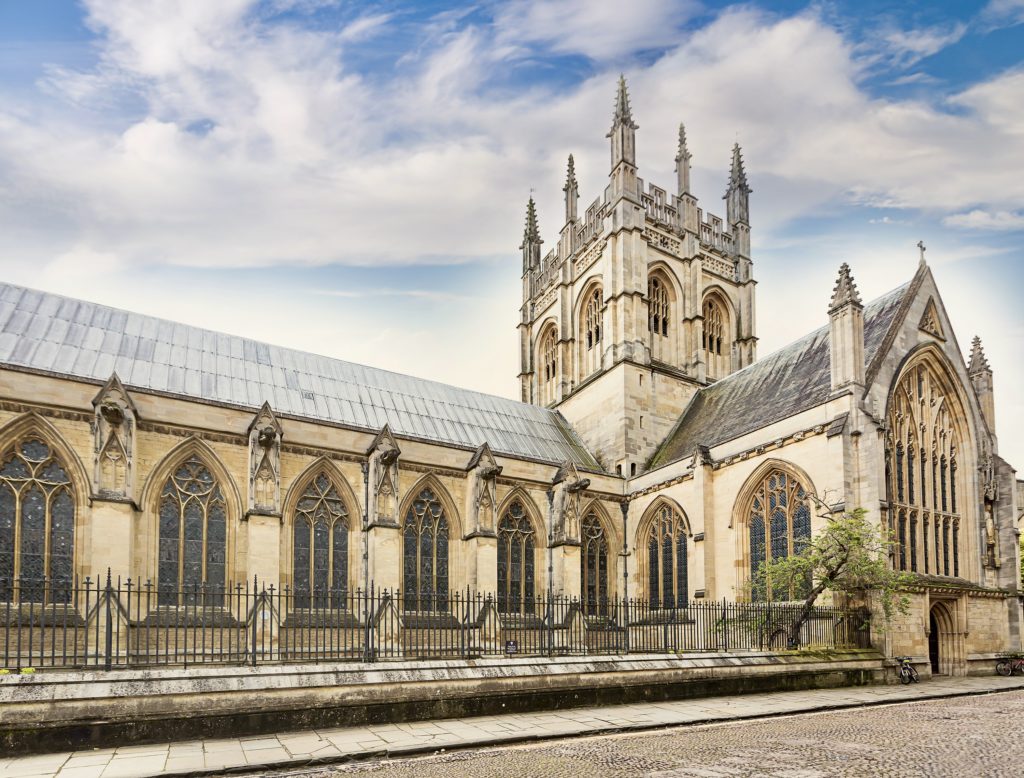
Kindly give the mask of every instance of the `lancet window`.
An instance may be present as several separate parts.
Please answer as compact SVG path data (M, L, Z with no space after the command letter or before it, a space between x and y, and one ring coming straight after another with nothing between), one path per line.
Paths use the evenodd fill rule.
M941 373L927 360L922 360L905 372L896 386L888 415L887 464L893 475L889 483L889 526L896 542L893 564L897 569L947 576L959 575L960 516L957 504L957 460L959 441L954 415L960 406L958 399L947 388Z
M669 609L686 606L688 599L688 578L687 535L683 517L668 505L662 505L652 519L647 530L645 540L647 556L647 575L648 597L652 607Z
M602 320L602 294L600 288L592 291L587 297L583 314L581 341L581 364L582 370L581 379L599 369L601 364Z
M772 470L758 485L751 500L749 511L749 552L751 577L756 580L762 565L800 552L811 539L811 516L808 495L804 487L789 474L781 470ZM789 600L802 598L810 582L784 587L766 580L763 587L754 586L753 599Z
M207 466L198 458L193 456L181 464L167 479L161 493L159 509L158 580L158 601L160 605L173 606L192 604L219 605L223 603L226 571L226 553L227 533L226 504L219 484Z
M73 559L75 504L71 480L63 463L47 444L35 437L26 437L8 447L0 459L0 602L41 603L69 603L73 574Z
M656 277L651 279L648 286L649 306L649 329L654 335L668 336L669 320L670 313L668 292L663 281Z
M497 602L499 613L532 613L534 609L535 583L535 532L522 504L517 500L511 504L499 523L498 532L498 556L497 565L498 595Z
M448 573L449 525L444 508L437 495L431 488L424 488L413 501L406 515L403 533L403 569L405 609L409 611L442 611L447 609L449 582Z
M709 296L704 301L702 308L703 323L702 344L708 378L720 378L727 374L731 345L729 337L729 323L722 304L715 296Z
M546 405L557 399L558 366L557 349L557 337L555 327L551 326L541 340L539 373L540 379L540 399L542 404Z
M337 609L346 607L348 584L348 555L349 525L346 507L336 488L326 474L321 473L308 485L297 502L293 519L293 584L294 606L299 609L316 608L328 608Z
M580 529L581 549L581 593L583 601L585 615L603 615L607 613L609 574L609 557L608 542L602 523L596 513L590 512L582 520Z

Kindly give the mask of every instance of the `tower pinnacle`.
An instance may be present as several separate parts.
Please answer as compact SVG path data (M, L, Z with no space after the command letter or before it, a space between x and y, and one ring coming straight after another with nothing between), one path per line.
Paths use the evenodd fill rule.
M969 362L968 371L969 375L974 375L985 372L992 372L985 354L980 337L975 336L972 341L972 350Z
M535 205L532 195L528 202L526 216L523 241L520 247L523 257L523 273L526 274L530 269L540 266L540 246L544 242L540 239Z
M620 74L619 80L612 128L607 136L610 138L618 127L623 126L633 130L638 129L638 125L633 120L629 100L628 91L624 75Z
M727 221L731 226L741 222L749 225L749 195L752 191L747 180L740 145L735 143L733 149L729 183L724 199L727 201Z
M683 123L680 123L679 127L678 150L675 158L678 190L678 194L689 193L690 185L690 162L692 155L688 150L685 128Z
M566 224L575 221L577 217L578 191L578 186L575 173L574 159L571 153L568 158L568 164L566 181L562 191L565 193L565 216Z
M830 304L830 312L838 309L848 304L852 304L858 307L862 307L862 302L848 264L844 262L840 268L838 277Z

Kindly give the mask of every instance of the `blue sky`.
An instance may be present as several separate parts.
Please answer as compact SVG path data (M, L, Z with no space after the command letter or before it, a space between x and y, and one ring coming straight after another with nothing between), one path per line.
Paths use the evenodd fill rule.
M922 238L963 349L979 333L994 368L1002 453L1024 468L1024 316L1017 301L1024 255L1024 0L703 3L689 0L587 0L456 3L303 0L0 0L0 271L5 279L501 394L516 396L519 245L525 201L533 188L547 247L558 236L565 157L574 152L584 208L602 191L608 171L607 132L616 76L623 71L630 82L642 178L670 188L677 122L686 122L695 164L694 188L703 208L720 214L730 147L742 143L752 186L753 237L762 356L823 323L838 264L849 261L865 298L876 297L913 275Z

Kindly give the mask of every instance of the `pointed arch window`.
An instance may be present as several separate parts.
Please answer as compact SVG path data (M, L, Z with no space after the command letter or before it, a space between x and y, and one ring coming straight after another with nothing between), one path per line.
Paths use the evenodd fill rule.
M609 575L609 562L608 543L602 522L595 513L589 512L581 522L581 592L585 615L605 615L607 611Z
M541 362L539 371L540 381L540 393L541 403L545 405L554 401L557 396L558 372L558 350L556 330L554 326L550 326L542 338L539 357Z
M683 518L668 505L662 505L652 519L646 533L648 596L652 608L672 609L686 606L688 599L688 579L687 534Z
M702 341L702 348L710 354L718 356L722 355L724 332L724 316L720 305L714 298L710 297L704 301L702 313L704 322Z
M810 506L806 489L794 478L783 470L772 470L758 485L751 500L749 511L749 541L750 575L755 578L762 564L801 552L811 538ZM789 600L802 598L810 582L784 589L767 581L762 591L758 586L753 593L754 599Z
M293 580L294 606L299 609L318 608L342 609L346 607L348 588L348 571L349 529L348 514L343 500L329 477L322 472L310 482L297 502L293 519Z
M449 581L448 576L449 525L444 508L437 495L431 488L424 488L412 502L406 515L403 533L403 569L405 609L409 611L442 611L447 609Z
M959 400L948 387L947 371L927 356L907 370L896 382L887 418L886 467L895 470L899 476L894 483L888 485L889 517L907 514L909 521L906 525L896 522L892 527L897 545L892 562L897 569L923 572L940 575L957 575L959 565L949 561L959 560L959 533L950 532L960 521L957 502L957 470L958 430L953 420L958 417ZM921 524L920 538L916 531L917 521ZM903 490L903 476L907 487Z
M69 603L73 574L73 560L75 505L72 483L64 464L47 443L30 435L8 447L0 459L0 602L41 603Z
M194 455L181 464L167 479L161 492L159 508L158 577L158 603L163 606L197 605L222 606L226 581L226 554L227 532L226 505L220 484L203 461Z
M517 500L512 502L500 521L498 529L498 556L497 563L498 597L497 603L499 612L513 614L534 613L535 579L535 533L532 525L521 502Z
M599 345L602 339L601 304L601 291L598 289L591 294L586 306L585 319L585 333L586 348L589 350Z
M649 330L656 335L668 336L670 308L668 292L663 281L659 278L655 277L649 281L648 289L649 303Z

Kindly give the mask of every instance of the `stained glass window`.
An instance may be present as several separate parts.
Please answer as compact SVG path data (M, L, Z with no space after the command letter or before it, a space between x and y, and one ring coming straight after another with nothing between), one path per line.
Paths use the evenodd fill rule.
M949 387L947 371L926 357L923 362L907 371L896 383L887 419L886 466L901 473L906 441L907 491L897 477L886 488L892 516L904 508L922 524L923 571L941 575L950 575L949 555L957 556L958 550L948 548L959 540L958 535L949 536L948 522L958 520L956 454L958 433L954 420L960 416L957 396ZM910 545L909 553L897 554L894 563L900 569L917 570L916 533L912 522L910 539L903 533L898 539L901 544Z
M658 508L647 531L648 565L648 595L652 607L668 609L687 606L688 594L687 535L683 518L667 504Z
M413 501L407 513L403 533L403 569L405 609L411 611L447 611L448 593L448 540L449 526L442 504L432 489L425 487Z
M226 547L227 533L226 504L219 484L206 465L197 457L193 456L181 464L167 480L161 493L159 508L158 579L158 601L160 605L171 606L199 604L214 606L223 604L223 593L226 582Z
M603 615L607 613L608 588L608 544L602 523L596 514L590 512L581 523L581 591L584 602L585 614L590 615Z
M535 535L532 525L521 502L517 500L511 504L499 523L497 571L498 589L498 611L504 613L533 613L534 593Z
M73 578L73 557L75 512L71 481L63 463L47 444L33 436L11 445L0 458L0 601L11 601L17 596L20 602L68 602Z
M750 575L756 577L762 564L801 552L811 540L811 517L807 494L802 485L784 471L774 470L767 474L754 491L749 510L749 525ZM785 591L767 581L763 590L758 588L752 593L755 599L795 599L801 597L810 584L808 580Z
M346 507L331 479L324 473L320 473L308 485L297 502L293 522L293 582L294 602L295 608L346 608L348 586L348 549L349 527Z

